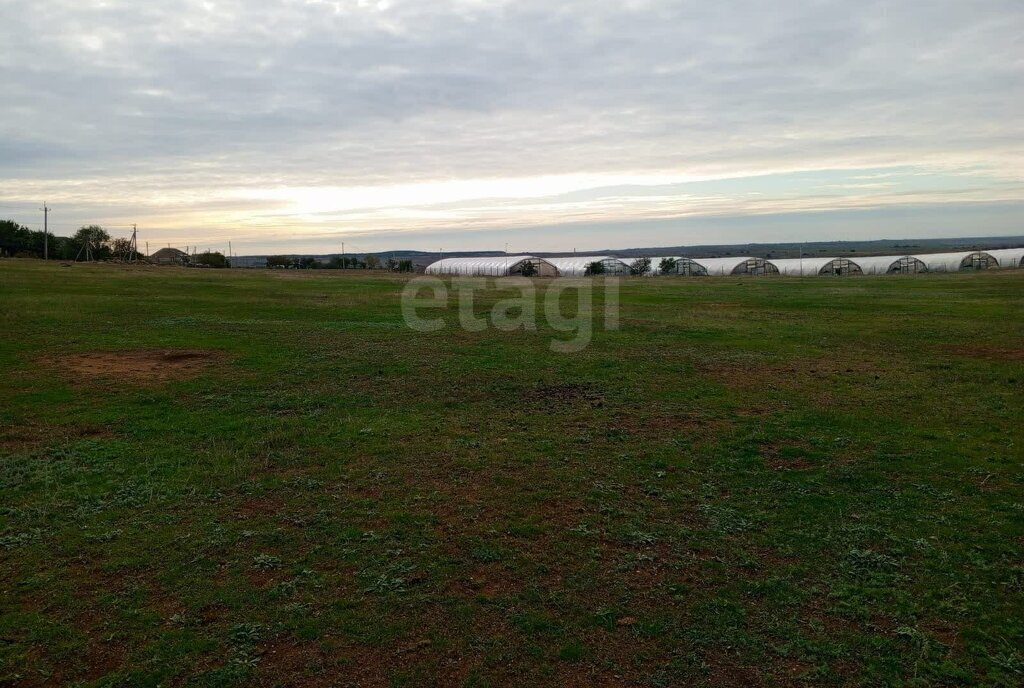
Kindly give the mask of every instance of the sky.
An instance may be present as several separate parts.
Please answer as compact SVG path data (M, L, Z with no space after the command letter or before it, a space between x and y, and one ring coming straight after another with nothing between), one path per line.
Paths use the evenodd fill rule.
M253 253L359 252L399 249L549 251L728 243L1024 234L1024 4L1020 0L764 1L558 0L0 0L0 216L41 228L43 201L51 207L51 229L61 235L94 222L121 236L137 223L141 242Z

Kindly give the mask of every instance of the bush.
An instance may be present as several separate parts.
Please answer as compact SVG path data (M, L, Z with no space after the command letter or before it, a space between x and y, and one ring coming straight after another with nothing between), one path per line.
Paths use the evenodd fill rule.
M642 257L634 260L630 265L630 273L633 275L644 275L651 271L651 260L647 257Z
M193 257L194 264L216 268L224 268L229 267L229 263L226 257L219 252L204 252Z

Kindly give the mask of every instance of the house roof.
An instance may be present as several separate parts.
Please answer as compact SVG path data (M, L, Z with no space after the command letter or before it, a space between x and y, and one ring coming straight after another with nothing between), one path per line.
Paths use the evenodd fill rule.
M175 260L189 256L185 252L175 248L165 247L153 253L150 257L151 259L162 260Z

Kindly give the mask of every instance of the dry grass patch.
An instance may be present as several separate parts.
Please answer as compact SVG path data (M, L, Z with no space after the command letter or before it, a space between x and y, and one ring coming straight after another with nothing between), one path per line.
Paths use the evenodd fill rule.
M137 349L124 351L90 352L64 357L60 362L71 376L77 378L115 378L123 381L140 384L165 382L170 380L194 377L213 364L224 358L223 352L199 349Z

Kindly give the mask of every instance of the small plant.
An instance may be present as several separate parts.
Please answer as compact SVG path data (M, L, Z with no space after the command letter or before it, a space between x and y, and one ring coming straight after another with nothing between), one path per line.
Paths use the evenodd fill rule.
M280 558L276 556L267 554L261 554L253 557L253 563L255 567L263 570L278 568L281 566L282 562Z
M253 645L259 642L262 638L264 629L260 623L247 622L237 624L230 630L229 640L231 644L236 646L243 645Z

